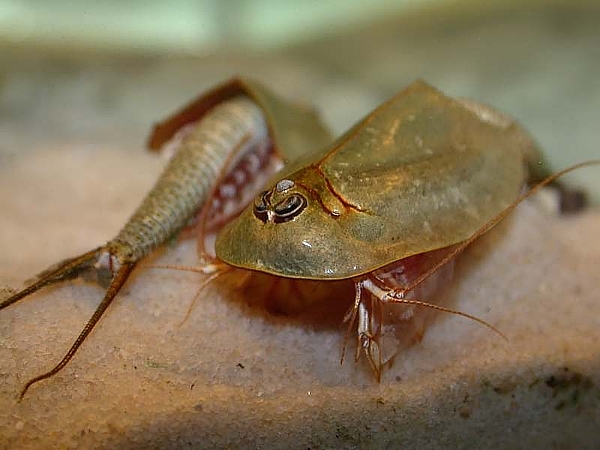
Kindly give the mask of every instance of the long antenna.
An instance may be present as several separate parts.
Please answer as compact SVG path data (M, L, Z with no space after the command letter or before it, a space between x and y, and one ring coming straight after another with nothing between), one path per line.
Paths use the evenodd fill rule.
M594 165L600 165L600 159L595 160L591 160L573 165L551 175L546 178L518 197L514 202L485 224L470 237L457 245L458 246L420 276L415 279L412 283L405 287L394 291L394 297L401 298L404 293L412 291L414 289L462 252L477 239L495 226L505 218L522 202L536 193L543 188L564 175L577 169Z

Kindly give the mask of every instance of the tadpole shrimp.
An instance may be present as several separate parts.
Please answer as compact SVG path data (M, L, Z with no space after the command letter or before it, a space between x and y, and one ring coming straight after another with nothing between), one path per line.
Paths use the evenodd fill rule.
M347 336L356 325L356 360L363 352L378 380L385 361L380 344L385 329L412 322L415 308L429 308L460 315L480 323L503 335L494 326L472 315L430 303L438 289L446 285L452 276L454 260L466 248L505 217L523 200L565 173L600 161L590 161L547 176L541 153L533 139L515 121L487 106L470 101L452 99L423 81L416 81L373 111L330 145L317 150L284 167L241 214L220 229L215 242L216 270L227 271L232 267L247 271L249 278L262 279L272 309L295 312L324 303L336 303L353 288L355 298L344 320L348 323ZM400 305L403 309L390 318L382 311L390 305ZM423 331L423 325L416 324L416 340ZM262 283L251 281L254 294ZM526 194L520 194L526 185L533 186Z
M337 298L342 291L355 293L346 317L347 337L356 325L357 359L363 352L379 380L384 361L380 347L386 305L405 305L399 321L411 322L416 306L453 313L476 321L501 334L494 326L472 315L424 301L451 278L454 258L512 211L525 198L570 170L600 162L587 162L547 177L540 168L541 157L532 139L519 126L491 108L470 102L450 99L420 80L380 106L334 142L314 114L300 107L289 105L256 84L234 79L197 100L155 130L150 146L156 148L181 133L179 148L156 185L118 236L103 246L65 262L40 275L39 280L0 303L1 310L49 284L73 278L104 263L114 274L106 295L68 352L53 369L28 381L21 392L21 399L31 385L56 374L69 362L141 259L178 233L197 216L198 248L206 263L196 270L210 275L199 289L237 268L248 275L246 287L252 283L266 297L272 309L291 314ZM266 177L275 172L283 161L291 161L255 198ZM535 187L521 196L522 187L528 182ZM214 256L208 248L215 233Z

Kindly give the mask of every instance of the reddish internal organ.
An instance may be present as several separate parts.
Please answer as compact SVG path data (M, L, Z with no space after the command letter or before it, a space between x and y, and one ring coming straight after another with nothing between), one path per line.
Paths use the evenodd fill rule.
M217 185L210 203L207 207L205 231L216 232L224 224L236 216L247 206L270 176L282 167L282 161L275 152L270 138L255 143L242 151L238 160Z

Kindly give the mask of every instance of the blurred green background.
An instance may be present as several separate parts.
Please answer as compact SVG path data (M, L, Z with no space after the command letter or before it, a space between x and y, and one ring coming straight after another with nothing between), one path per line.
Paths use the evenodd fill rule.
M29 45L57 49L61 51L91 49L114 52L205 55L224 47L240 47L265 50L279 49L290 45L313 42L354 27L358 27L397 17L423 15L460 14L464 19L477 15L553 6L583 7L595 5L595 1L501 0L480 1L474 0L372 0L368 1L314 0L287 1L273 0L178 0L166 2L133 0L123 1L110 0L101 2L89 0L70 2L62 0L5 0L0 3L0 37L6 44Z
M342 131L371 109L419 76L454 96L464 96L487 102L517 118L536 136L558 168L599 155L597 126L600 116L600 1L535 0L524 1L427 0L317 1L238 0L118 1L0 0L0 132L4 137L0 146L0 164L9 154L59 139L82 139L140 145L152 123L165 116L209 86L236 74L253 76L283 94L317 105L337 133ZM600 177L591 169L577 173L571 180L600 194Z

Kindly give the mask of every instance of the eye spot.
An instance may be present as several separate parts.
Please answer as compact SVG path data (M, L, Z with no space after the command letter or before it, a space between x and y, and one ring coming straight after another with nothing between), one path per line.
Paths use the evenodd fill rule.
M274 208L275 215L274 219L275 223L279 223L286 222L292 219L302 212L302 210L306 207L307 203L306 199L300 194L295 193L290 195L286 198L277 204Z
M302 195L298 193L290 193L273 206L273 197L274 191L264 191L255 198L253 206L253 213L255 217L265 223L269 222L282 223L289 221L293 219L300 214L307 205L307 199ZM283 182L290 182L285 184L286 190L295 184L289 180L283 180L278 183L275 189Z
M268 218L268 201L269 191L263 191L260 195L255 198L253 211L255 216L263 222L267 222Z
M289 189L291 189L295 185L294 181L287 179L281 179L276 185L276 192L278 193L282 193Z

